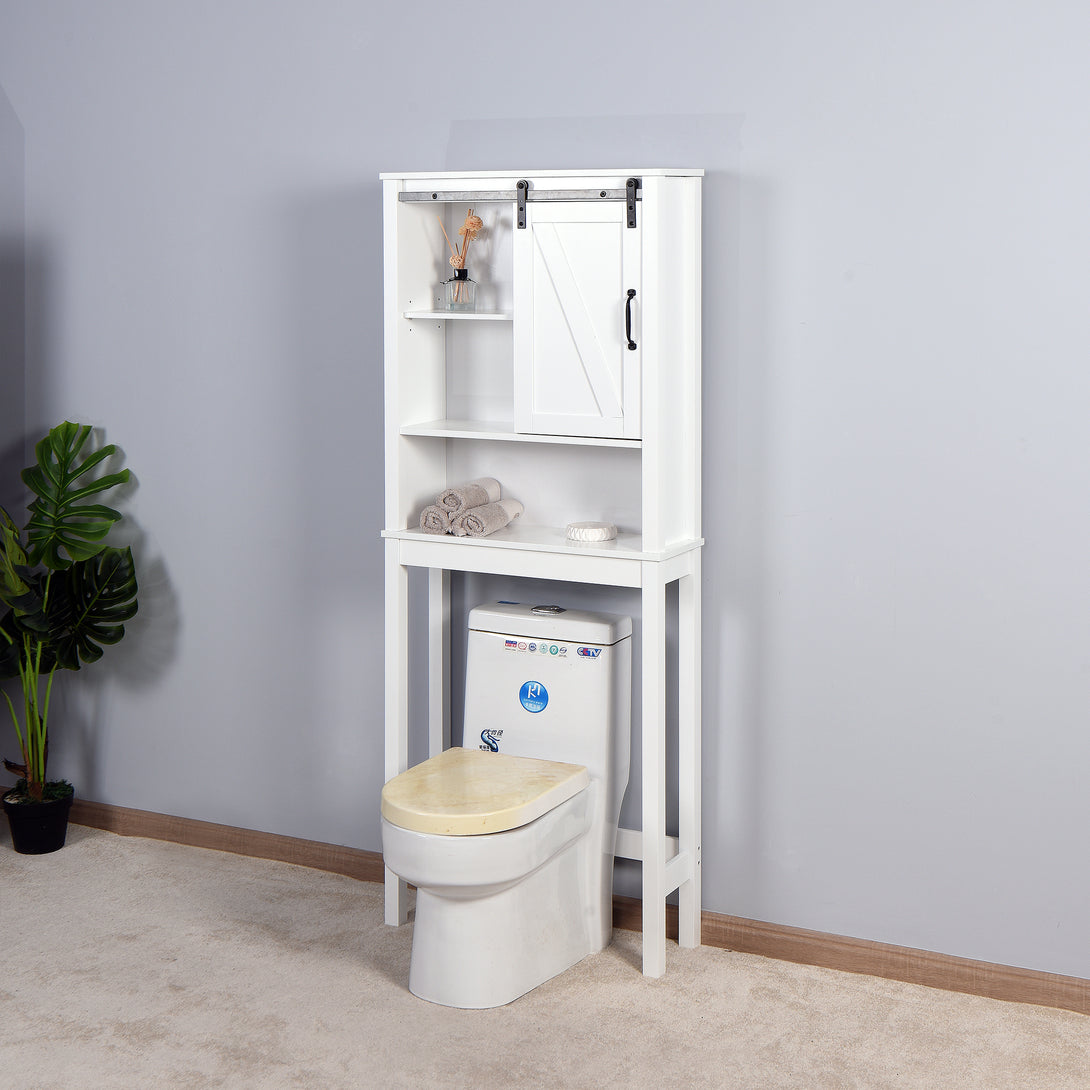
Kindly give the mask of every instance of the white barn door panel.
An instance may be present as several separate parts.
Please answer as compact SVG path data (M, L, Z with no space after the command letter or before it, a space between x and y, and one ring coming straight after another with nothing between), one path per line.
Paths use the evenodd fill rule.
M625 204L618 202L540 202L527 206L527 229L515 231L514 384L515 431L527 433L620 438L640 438L640 314L644 303L640 291L640 228L627 228Z

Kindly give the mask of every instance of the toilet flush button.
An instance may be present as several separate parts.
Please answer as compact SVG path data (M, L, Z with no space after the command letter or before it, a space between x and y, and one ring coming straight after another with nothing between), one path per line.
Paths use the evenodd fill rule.
M557 605L540 605L532 607L531 612L538 615L554 616L566 612L566 609Z

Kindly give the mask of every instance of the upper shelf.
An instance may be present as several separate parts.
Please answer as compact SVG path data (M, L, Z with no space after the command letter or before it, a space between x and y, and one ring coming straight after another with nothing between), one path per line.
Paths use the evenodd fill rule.
M488 312L472 311L466 312L450 311L445 310L407 310L402 313L404 317L410 319L464 320L477 321L513 321L513 312Z

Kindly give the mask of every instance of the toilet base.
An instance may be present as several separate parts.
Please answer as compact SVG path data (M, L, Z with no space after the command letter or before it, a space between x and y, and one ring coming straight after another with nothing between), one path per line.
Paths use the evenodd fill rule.
M409 990L421 999L446 1006L470 1009L484 1009L508 1004L606 945L601 924L600 886L588 856L593 838L585 835L554 856L529 876L488 896L469 899L457 896L457 890L431 891L418 887L409 982Z

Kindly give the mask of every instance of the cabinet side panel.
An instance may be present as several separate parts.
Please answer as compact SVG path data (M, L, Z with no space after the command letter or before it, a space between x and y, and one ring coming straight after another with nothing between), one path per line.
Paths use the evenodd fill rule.
M683 389L681 393L680 427L685 440L683 451L687 463L683 470L685 486L680 497L678 538L698 538L702 536L702 234L701 178L687 178L677 180L681 206L678 212L685 242L679 271L681 291L679 314L682 325L681 338Z
M658 549L700 536L701 469L700 340L700 181L693 178L650 178L645 181L643 274L646 291L644 374L643 384L645 548Z
M445 449L414 444L400 435L401 426L436 419L445 415L444 327L441 321L404 318L404 312L431 303L443 236L431 215L431 208L398 203L399 181L390 179L384 183L384 289L386 481L385 525L390 529L414 525L420 514L420 498L436 479L445 479Z
M643 540L644 550L659 551L665 546L671 483L665 476L669 435L666 430L670 414L670 403L664 399L666 362L663 357L664 317L669 308L660 262L663 225L663 179L644 177L641 201L636 213L642 220L641 279L643 294L641 330L643 343L641 385Z
M398 270L397 247L397 222L399 182L389 179L383 182L383 255L384 263L383 286L384 360L384 525L388 528L398 527L398 451L399 441L398 394L398 363L399 317L397 309L397 282Z

